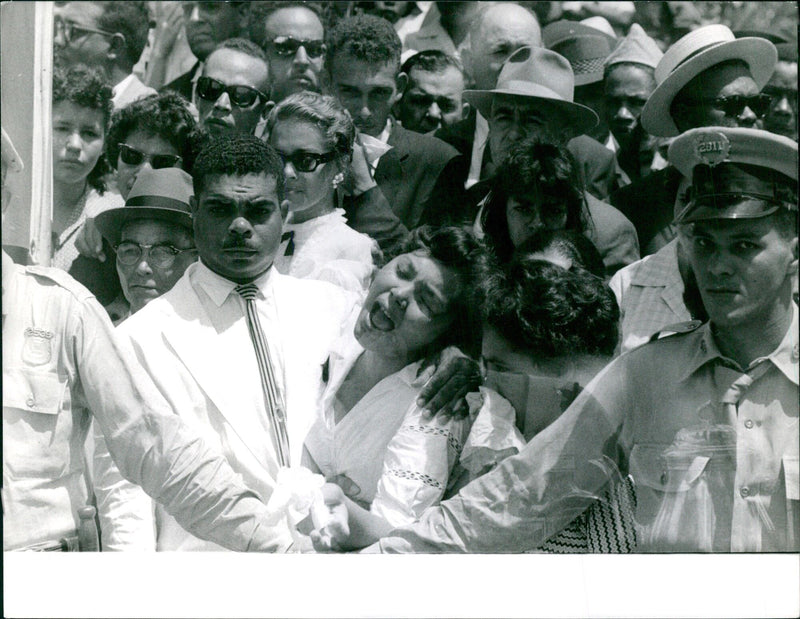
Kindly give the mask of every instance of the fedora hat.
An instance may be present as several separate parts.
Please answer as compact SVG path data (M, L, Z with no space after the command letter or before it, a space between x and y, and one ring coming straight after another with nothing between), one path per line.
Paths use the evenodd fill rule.
M766 39L755 37L736 39L729 27L722 25L709 25L688 33L668 48L655 70L656 88L649 98L641 114L642 127L650 134L663 137L676 136L680 133L670 113L670 107L675 97L688 82L707 69L728 60L742 60L748 65L751 75L760 91L771 77L777 62L777 52L775 46Z
M183 170L175 168L152 169L141 170L132 187L124 206L102 212L96 217L95 222L103 237L114 247L119 243L122 228L127 222L143 219L158 220L174 224L185 228L192 232L192 222L190 207L190 200L194 195L191 176Z
M550 24L543 29L542 36L544 46L566 58L569 62L573 70L575 87L600 82L603 78L604 62L616 44L616 38L609 35L602 31L579 22L561 20Z
M573 102L574 88L573 72L568 60L555 52L542 48L525 48L516 51L504 64L498 78L496 87L492 90L465 90L462 97L473 106L486 118L490 118L493 97L500 95L536 100L543 105L565 112L569 119L569 126L576 136L585 133L598 124L598 118L594 111L587 107Z

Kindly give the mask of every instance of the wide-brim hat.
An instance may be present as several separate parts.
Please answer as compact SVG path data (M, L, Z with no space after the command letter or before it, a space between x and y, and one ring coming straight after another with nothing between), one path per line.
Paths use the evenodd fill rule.
M527 100L534 99L543 106L562 111L569 119L569 128L576 136L585 133L597 125L599 119L592 109L574 102L574 80L572 68L564 57L550 50L542 48L522 48L513 54L503 66L498 78L496 87L491 90L465 90L462 97L480 112L485 118L490 119L493 99L499 95L522 98Z
M578 22L566 20L561 20L547 25L542 32L543 46L567 58L573 70L575 86L581 86L602 81L605 61L613 49L616 43L616 38L609 35L602 31Z
M642 110L641 119L642 127L652 135L663 137L676 136L680 133L670 113L670 107L675 97L688 82L707 69L728 60L741 60L747 64L751 75L760 91L771 77L777 62L777 52L774 44L763 38L751 37L736 39L730 29L723 25L709 25L690 32L673 44L666 52L656 68L655 75L657 86Z
M686 131L672 142L668 151L668 159L686 178L691 179L690 199L688 204L675 219L682 223L712 219L749 219L767 216L783 207L797 211L798 144L790 138L759 129L716 127L703 127Z
M174 224L182 227L192 233L192 222L190 201L194 194L191 176L183 170L176 168L146 169L139 172L123 207L108 210L101 213L95 218L95 224L105 239L114 247L119 243L121 231L124 225L134 220L156 220Z

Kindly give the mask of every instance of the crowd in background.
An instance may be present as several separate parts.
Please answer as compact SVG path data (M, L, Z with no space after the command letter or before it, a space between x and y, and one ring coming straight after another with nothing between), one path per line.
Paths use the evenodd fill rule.
M54 2L52 106L52 269L29 265L23 249L7 247L3 257L3 509L5 549L50 549L79 530L81 507L96 506L102 550L210 550L440 552L796 551L800 546L800 481L798 474L797 5L778 2L105 2ZM24 165L3 131L3 177Z

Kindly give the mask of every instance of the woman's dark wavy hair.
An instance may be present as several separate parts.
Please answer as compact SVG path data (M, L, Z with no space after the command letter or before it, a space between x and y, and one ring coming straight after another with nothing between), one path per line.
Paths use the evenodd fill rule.
M601 255L594 244L582 233L571 230L558 230L540 229L516 248L513 254L514 258L533 253L539 253L551 249L570 259L574 268L582 268L601 279L606 279L605 268Z
M484 323L492 328L515 349L521 352L531 351L538 356L551 359L572 355L590 355L613 356L619 336L619 311L614 294L602 280L581 268L566 269L526 254L517 257L503 269L496 265L487 271L480 287L479 302Z
M106 141L106 153L109 161L116 169L119 153L119 143L124 143L132 133L139 131L162 138L176 148L183 160L183 169L190 173L196 151L195 147L196 141L196 123L189 109L189 102L179 94L173 91L165 91L164 93L151 95L137 100L117 111L113 114Z
M55 67L53 75L53 89L52 100L53 106L61 102L69 102L89 109L100 110L103 114L103 128L105 135L105 144L108 145L108 126L113 107L112 99L113 93L112 88L101 72L84 65L77 65L70 67ZM101 154L96 164L86 179L89 186L102 195L107 188L105 180L106 175L112 171L105 154Z
M491 182L491 189L484 206L483 227L489 246L503 263L508 262L511 258L514 249L509 233L505 207L509 198L520 198L532 195L541 200L543 210L556 203L566 206L567 218L565 229L582 232L585 228L583 184L578 166L566 147L540 141L533 136L520 141L513 146Z
M452 304L450 310L454 317L453 323L446 333L432 343L420 354L420 358L427 357L440 351L448 345L458 346L466 354L477 358L480 350L480 318L474 296L474 292L484 267L486 252L484 245L477 239L468 227L449 226L435 227L426 225L413 230L407 239L397 247L391 255L387 257L387 262L403 254L422 251L438 262L458 273L462 284L459 296Z

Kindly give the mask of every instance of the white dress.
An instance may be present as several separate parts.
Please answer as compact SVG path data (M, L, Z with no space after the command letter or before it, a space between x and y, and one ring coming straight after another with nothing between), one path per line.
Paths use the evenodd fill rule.
M351 291L364 295L370 283L373 269L373 256L379 251L377 243L370 237L354 230L347 225L344 215L345 211L338 208L332 212L302 223L287 223L284 227L282 241L274 262L276 268L280 273L303 279L315 279L329 282Z

